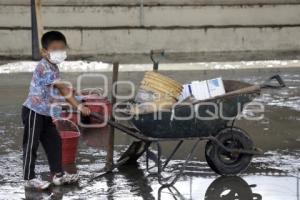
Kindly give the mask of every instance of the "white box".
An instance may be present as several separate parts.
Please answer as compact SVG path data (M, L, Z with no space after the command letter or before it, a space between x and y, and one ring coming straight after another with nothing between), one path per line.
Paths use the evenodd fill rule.
M219 96L225 94L225 90L224 85L222 79L222 78L218 77L220 78L218 78L207 80L208 90L209 88L210 97L214 97Z
M187 98L187 97L194 96L195 99L199 100L203 100L218 96L225 94L225 90L222 78L217 78L208 80L200 81L193 81L189 84L187 84L183 85L183 89L179 99L181 101Z
M196 98L194 99L200 100L204 100L210 98L210 94L208 88L207 82L205 81L193 81L191 84L192 91L192 95Z

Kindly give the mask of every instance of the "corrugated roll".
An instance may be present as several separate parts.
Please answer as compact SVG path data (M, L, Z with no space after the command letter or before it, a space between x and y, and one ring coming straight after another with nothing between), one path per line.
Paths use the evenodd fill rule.
M159 110L171 108L174 103L176 103L183 89L182 84L168 77L163 75L156 72L146 72L144 78L141 82L141 85L135 99L136 102L145 105L139 105L139 113L147 112L151 112Z

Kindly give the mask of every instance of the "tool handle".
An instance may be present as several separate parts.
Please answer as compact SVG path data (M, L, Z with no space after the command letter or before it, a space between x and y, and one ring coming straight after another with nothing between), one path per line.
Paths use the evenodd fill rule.
M153 51L152 49L150 53L153 55L154 54L164 54L165 50L163 49L154 49Z
M275 75L271 77L267 80L261 85L261 88L268 88L277 89L281 88L286 87L286 85L283 80L279 75ZM277 80L277 84L272 84L271 82L275 80L276 82Z
M153 63L153 70L156 71L158 70L159 63L161 58L163 58L165 54L165 50L163 49L157 49L155 50L151 50L150 53L150 57ZM155 55L160 55L156 57L155 56Z
M90 115L90 117L94 118L100 121L104 121L105 119L105 117L104 116L100 114L95 112L91 112Z

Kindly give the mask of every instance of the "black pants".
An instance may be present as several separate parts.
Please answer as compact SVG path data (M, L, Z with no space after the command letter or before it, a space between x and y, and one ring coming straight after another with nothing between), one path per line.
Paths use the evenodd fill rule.
M35 178L35 164L39 142L41 142L47 156L50 168L51 173L62 173L62 156L61 139L55 125L54 124L51 117L47 116L41 115L23 106L22 111L22 120L24 125L23 148L23 164L24 180L29 180Z

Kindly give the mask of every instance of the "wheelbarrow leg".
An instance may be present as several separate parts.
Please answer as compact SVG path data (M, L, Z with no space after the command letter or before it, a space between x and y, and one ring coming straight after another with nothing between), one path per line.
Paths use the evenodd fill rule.
M162 168L162 170L164 170L166 166L167 166L171 159L175 154L182 144L183 142L183 140L179 141L178 143L168 158L165 162Z
M94 175L89 181L90 182L96 179L104 176L109 172L110 172L116 168L122 167L122 166L135 163L141 157L145 151L147 151L151 143L151 142L140 141L136 141L134 142L133 142L112 167L111 170L106 170L106 168L105 168L99 173Z
M149 175L156 175L159 173L157 172L151 172L150 170L154 168L160 164L157 163L159 163L161 158L160 157L160 153L161 149L159 143L160 142L155 142L155 144L159 146L158 149L159 153L157 153L157 155L149 149L149 147L147 148L146 153L146 169ZM149 160L153 160L151 161L155 162L153 166L150 167L149 162Z
M146 151L146 169L150 176L151 175L155 175L158 173L156 172L151 172L150 170L154 168L158 165L157 162L158 159L156 154L149 149L150 146L149 146ZM149 160L153 160L152 161L156 163L153 166L149 167Z
M149 171L149 148L147 148L146 153L146 170Z
M145 151L147 151L147 150L151 143L150 142L140 141L134 141L136 142L132 142L132 143L128 148L122 155L118 160L116 164L114 165L117 167L128 164L136 163L138 159L142 156Z
M163 179L167 179L169 180L172 176L165 178L162 175L163 170L161 160L161 147L159 143L160 142L156 142L156 144L158 152L158 159L157 157L158 166L157 164L158 170L157 176L158 178L158 182L163 186L168 187L173 186L182 175L189 161L192 157L196 148L201 140L202 139L198 139L194 144L192 147L192 148L184 163L181 167L180 171L179 172L174 178L171 182L166 183ZM181 144L180 145L178 144L177 146L180 146ZM171 159L170 156L169 158Z
M155 167L156 166L157 166L158 161L158 157L152 152L148 149L147 148L146 155L146 167L147 171L151 174L156 174L149 171L149 170ZM183 142L183 140L182 140L178 142L176 146L173 150L169 157L167 159L164 163L162 169L163 172L165 168L173 157L182 144ZM149 168L149 161L150 157L155 163L155 165Z
M156 157L150 154L155 154L148 149L150 148L147 148L146 153L146 168L148 173L151 174L150 170L156 166L156 159L155 161L155 165L154 166L149 168L149 160L151 156L153 157L151 158Z
M168 189L170 195L172 195L173 199L177 200L178 199L187 199L173 186L168 187L162 186L158 189L158 200L162 200L162 192L164 189Z

